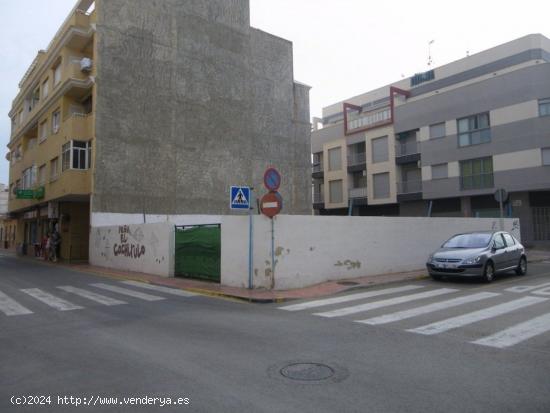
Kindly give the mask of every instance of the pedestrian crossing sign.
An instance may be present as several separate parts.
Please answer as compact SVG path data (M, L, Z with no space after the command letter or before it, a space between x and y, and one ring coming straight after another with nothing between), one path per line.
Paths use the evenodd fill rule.
M250 209L250 187L231 186L230 197L230 209Z

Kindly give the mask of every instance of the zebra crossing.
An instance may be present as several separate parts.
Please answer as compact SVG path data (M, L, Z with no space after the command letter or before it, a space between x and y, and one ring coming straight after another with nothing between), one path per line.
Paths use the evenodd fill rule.
M167 295L174 297L192 297L198 294L173 288L132 281L123 281L118 285L103 283L92 283L84 288L67 285L63 285L46 289L36 288L17 289L17 293L25 298L14 298L7 295L5 291L0 291L0 316L4 315L9 317L30 315L40 310L35 307L36 303L40 303L54 310L61 311L68 311L81 310L94 305L115 306L128 304L127 297L134 299L150 302L165 300ZM60 292L64 297L58 296Z
M429 284L385 288L362 292L280 306L280 310L291 312L307 312L314 316L329 318L345 317L351 321L369 326L381 326L390 325L409 333L427 336L432 336L451 331L463 331L469 342L477 345L502 349L510 347L541 336L550 343L550 325L550 297L545 293L548 284L533 286L520 286L498 291L470 291L457 288L434 288ZM472 340L470 336L480 334L476 328L476 323L497 319L495 330L501 331L493 331ZM510 317L511 321L502 330L502 325L507 323Z

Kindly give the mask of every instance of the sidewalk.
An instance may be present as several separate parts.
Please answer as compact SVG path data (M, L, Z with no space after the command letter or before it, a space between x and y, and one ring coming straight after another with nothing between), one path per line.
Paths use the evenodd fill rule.
M283 302L288 300L313 298L331 295L350 290L405 281L424 279L428 277L425 270L362 277L346 280L330 281L304 288L290 290L274 291L259 289L251 290L244 288L222 286L216 283L180 278L168 278L149 274L116 270L94 266L87 264L51 263L35 260L46 265L59 265L77 271L122 280L133 280L153 284L181 289L206 295L223 297L257 303ZM550 261L550 251L538 250L528 250L529 262ZM0 252L12 255L4 250Z

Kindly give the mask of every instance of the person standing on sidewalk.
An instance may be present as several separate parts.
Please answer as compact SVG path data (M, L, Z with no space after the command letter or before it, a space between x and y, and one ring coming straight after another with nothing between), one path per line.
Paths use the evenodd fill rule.
M50 257L51 261L56 262L57 262L59 249L60 249L61 237L57 229L54 229L54 230L49 240L50 244Z

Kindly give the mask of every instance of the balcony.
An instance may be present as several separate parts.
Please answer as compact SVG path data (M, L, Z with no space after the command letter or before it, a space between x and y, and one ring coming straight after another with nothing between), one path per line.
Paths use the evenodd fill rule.
M488 173L486 174L481 174L465 176L460 176L460 190L470 190L490 188L494 188L494 177L493 173Z
M324 174L324 170L323 163L318 163L320 164L313 164L312 167L312 177L315 178L319 178L317 179L323 178Z
M79 139L86 140L92 137L92 122L93 118L92 114L72 113L63 123L63 129L64 133L72 139Z
M397 182L397 192L398 194L402 194L421 193L422 191L422 181L420 180L415 180L411 181L407 181Z
M349 197L350 199L363 198L367 198L368 194L368 191L366 186L364 187L353 188L349 189Z
M364 170L366 169L366 153L364 152L353 152L349 154L348 155L348 172L352 172Z
M315 209L319 209L324 208L324 194L322 193L314 193L313 196L313 208Z
M401 164L413 162L417 162L420 158L420 151L419 142L415 141L408 141L400 143L398 142L395 149L396 151L396 163Z

